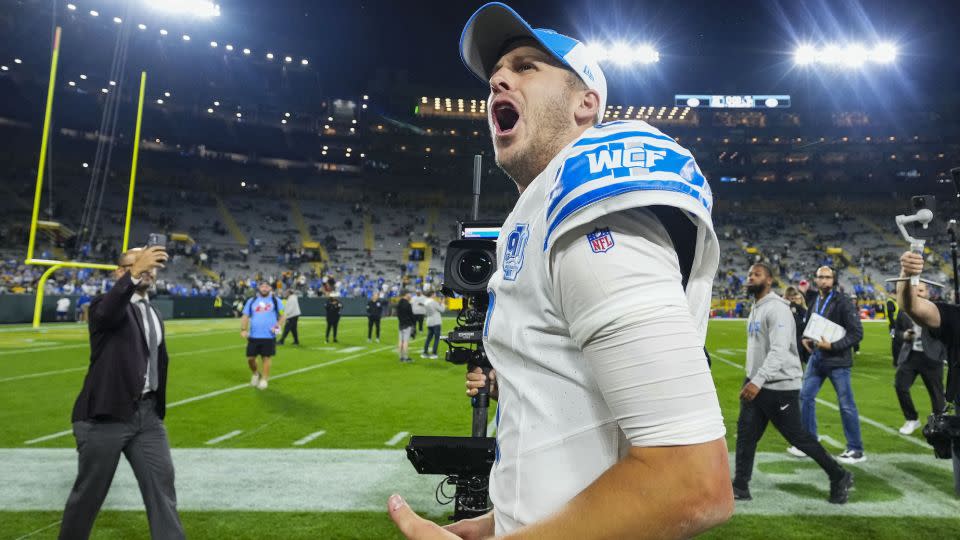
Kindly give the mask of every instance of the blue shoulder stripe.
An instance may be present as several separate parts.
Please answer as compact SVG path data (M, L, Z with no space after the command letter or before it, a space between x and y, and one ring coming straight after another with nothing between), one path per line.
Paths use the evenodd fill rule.
M695 187L700 188L705 185L705 180L692 157L668 147L661 147L643 143L633 143L628 147L625 143L613 142L585 151L566 159L560 168L559 173L548 196L547 216L551 215L563 199L573 191L583 185L598 179L610 177L616 178L639 177L646 173L666 172L676 174L683 180Z
M586 138L578 141L572 146L576 147L615 141L635 137L644 137L662 140L671 142L675 142L674 139L668 136L644 131L631 131L627 132L622 132L595 138Z
M692 185L682 180L648 180L631 180L605 186L583 194L575 198L562 208L550 224L546 233L543 248L545 252L552 234L557 227L563 222L566 217L591 204L604 199L631 192L653 190L683 193L689 195L700 202L705 208L710 209L710 201L702 195L701 191Z

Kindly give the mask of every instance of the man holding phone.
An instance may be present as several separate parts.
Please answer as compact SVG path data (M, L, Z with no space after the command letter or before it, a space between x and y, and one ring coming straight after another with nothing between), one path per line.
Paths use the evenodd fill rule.
M162 245L131 249L121 255L114 276L117 281L107 293L97 296L91 301L89 311L90 364L72 413L73 431L77 442L78 460L77 478L66 503L59 538L64 539L87 539L111 484L122 452L136 475L144 501L152 538L185 538L184 531L177 512L173 465L164 420L165 413L168 357L165 340L165 331L159 312L150 304L147 292L156 279L156 269L163 268L168 256Z

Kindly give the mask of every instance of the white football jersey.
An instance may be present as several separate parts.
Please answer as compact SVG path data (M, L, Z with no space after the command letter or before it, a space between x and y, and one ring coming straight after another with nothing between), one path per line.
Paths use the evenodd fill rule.
M574 497L620 459L631 445L654 446L708 442L724 435L715 389L702 350L705 338L712 286L719 259L718 244L711 220L712 192L689 151L643 121L622 121L593 126L562 150L524 191L503 226L497 242L498 267L489 283L490 303L486 318L484 345L500 384L497 411L497 454L489 482L498 535L546 517ZM576 303L556 288L557 266L575 264L553 252L555 248L576 251L599 269L616 254L644 253L643 260L628 259L649 272L636 279L652 282L626 289L640 293L627 301L656 306L681 304L685 323L684 346L700 347L694 370L670 376L683 385L688 372L702 390L705 405L649 429L649 416L662 416L659 404L670 410L672 395L630 395L630 381L624 381L628 395L610 396L620 391L619 381L598 380L597 368L586 364L582 346L601 326L588 330L581 316L572 328L570 310L604 312L606 305L584 307L592 302L589 291L576 284L570 296L580 296ZM677 278L675 290L659 291L655 276L670 272L679 275L677 258L665 229L644 206L670 206L682 210L696 227L695 254L685 293ZM630 425L613 405L618 401L642 410L629 418L644 418ZM621 258L617 268L605 273L624 285L632 282ZM631 371L614 364L615 377L630 377ZM648 258L648 249L667 256ZM639 381L635 387L654 383ZM663 326L648 333L663 332ZM634 357L623 361L639 363Z

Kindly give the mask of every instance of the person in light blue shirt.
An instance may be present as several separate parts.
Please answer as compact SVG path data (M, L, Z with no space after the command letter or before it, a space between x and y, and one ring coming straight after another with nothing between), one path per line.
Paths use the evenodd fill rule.
M272 285L266 281L261 281L258 286L258 294L247 301L242 311L241 334L248 341L246 352L249 367L252 373L251 386L263 390L267 388L271 360L276 351L276 337L285 322L285 318L283 314L283 303L272 294ZM261 358L262 369L258 370L257 355Z

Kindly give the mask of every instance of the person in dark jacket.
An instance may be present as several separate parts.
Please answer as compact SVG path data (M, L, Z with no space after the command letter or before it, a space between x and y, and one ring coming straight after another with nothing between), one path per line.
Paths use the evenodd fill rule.
M813 315L819 315L843 328L846 335L832 343L821 336L819 341L804 337L802 344L811 355L807 364L800 396L802 417L805 428L813 435L817 436L817 425L815 411L815 399L825 379L829 379L833 385L837 395L844 434L847 442L846 449L837 459L844 463L858 463L866 460L861 435L859 417L851 385L851 370L853 362L853 347L863 339L863 330L857 311L851 302L837 287L835 281L835 270L824 265L816 271L816 281L819 293L808 313L808 324ZM803 456L792 446L788 451L792 454Z
M165 330L158 311L150 304L147 293L156 278L156 268L162 268L168 256L161 246L134 248L121 255L114 276L117 281L108 292L93 299L89 309L90 364L72 413L73 430L77 443L78 460L77 477L66 503L59 539L87 539L110 486L121 454L125 455L136 476L145 505L152 539L185 538L184 531L177 512L173 464L163 419L165 415L168 357L165 339Z
M943 368L947 355L947 349L943 342L932 334L930 330L915 323L906 313L900 312L896 318L895 331L902 340L902 346L898 358L894 385L900 406L905 418L905 423L898 431L908 436L921 426L919 417L910 394L910 389L919 373L929 394L933 413L942 413L946 407L943 384ZM918 298L929 299L927 284L920 282L915 288Z
M378 292L374 292L367 305L366 312L368 320L368 337L367 341L371 342L374 326L376 327L376 342L380 343L381 321L382 316L387 304L385 300L381 299Z
M796 339L799 357L802 366L805 366L810 355L802 345L802 336L806 320L808 310L804 295L796 288L789 286L786 290L783 298L789 302L789 306L795 323L796 331Z
M401 363L408 363L413 361L409 356L409 342L416 322L411 303L411 294L408 292L404 292L399 300L397 308L397 313L399 328L399 344L398 348Z
M325 339L328 344L330 340L331 329L333 334L333 342L337 344L337 332L343 306L338 298L332 297L327 302L325 307L326 319L326 332Z
M900 335L896 330L897 320L899 316L899 306L895 298L891 297L885 301L885 313L887 317L891 340L892 363L895 369L898 365L898 359L903 343L902 332Z

